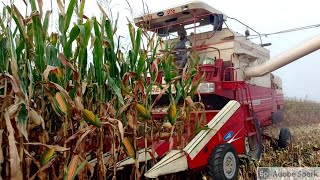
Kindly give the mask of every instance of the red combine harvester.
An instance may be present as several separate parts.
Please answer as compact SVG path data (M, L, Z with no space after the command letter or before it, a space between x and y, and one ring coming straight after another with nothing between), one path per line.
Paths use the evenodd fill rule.
M316 37L285 53L272 59L268 50L263 47L269 44L256 44L250 41L247 37L237 33L228 28L222 28L228 17L219 11L202 2L192 2L153 13L134 19L136 26L146 29L151 32L157 32L158 36L162 37L165 43L174 44L178 41L177 32L185 29L193 50L196 50L200 59L199 70L199 75L205 74L205 79L198 87L197 92L206 108L205 113L207 125L206 130L202 130L192 138L184 148L169 150L169 142L164 140L153 142L155 153L151 155L149 151L145 153L144 144L141 140L138 161L143 162L154 158L162 159L144 174L147 178L154 178L164 175L191 170L207 169L210 176L214 179L236 179L238 173L239 161L239 156L247 156L259 159L262 149L262 129L283 119L283 113L284 99L282 91L282 83L280 78L272 74L271 72L300 58L320 48L320 36ZM290 132L287 128L280 131L278 146L285 147L290 139ZM155 110L152 114L154 119L160 121L165 117L166 113ZM119 162L117 166L122 167L134 163L133 158L126 158ZM154 96L161 92L156 86L153 91ZM190 114L193 121L195 116ZM169 104L161 104L165 106ZM108 154L104 156L108 158Z

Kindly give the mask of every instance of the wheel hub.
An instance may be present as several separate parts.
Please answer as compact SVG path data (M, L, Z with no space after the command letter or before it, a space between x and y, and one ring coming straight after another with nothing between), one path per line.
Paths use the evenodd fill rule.
M223 168L225 176L229 179L232 179L230 178L234 177L234 175L236 171L236 159L233 153L229 152L225 155L223 162Z

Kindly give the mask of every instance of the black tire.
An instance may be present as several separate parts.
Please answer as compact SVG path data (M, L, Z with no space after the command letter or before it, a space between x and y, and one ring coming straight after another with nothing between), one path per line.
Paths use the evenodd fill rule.
M255 122L257 134L256 136L250 137L253 139L249 139L249 150L247 155L255 159L260 159L261 155L263 151L263 145L262 140L263 142L262 135L262 129L260 123L260 122L256 116L255 117ZM253 138L254 137L256 138Z
M288 146L291 142L292 138L290 130L287 128L281 128L279 135L278 144L278 148L287 148Z
M239 166L239 160L238 155L235 149L232 144L223 144L216 146L211 154L209 159L208 162L208 174L215 180L236 180L238 176ZM226 161L231 164L231 169L225 169L226 164L227 162ZM229 175L228 171L230 171Z

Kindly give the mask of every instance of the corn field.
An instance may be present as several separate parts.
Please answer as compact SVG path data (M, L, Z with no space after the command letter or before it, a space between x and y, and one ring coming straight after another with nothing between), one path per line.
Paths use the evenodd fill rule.
M100 5L102 17L99 21L96 17L89 18L84 15L85 1L70 0L67 5L58 0L59 12L57 33L48 30L51 13L42 11L43 4L42 0L29 0L32 12L26 16L22 15L15 4L6 4L0 18L0 133L0 177L4 179L75 179L87 179L91 178L98 179L116 178L116 164L120 158L131 157L136 160L130 177L137 180L147 168L146 163L140 168L137 159L138 141L143 141L146 147L152 142L161 138L165 138L172 142L173 137L179 137L178 147L182 148L189 140L179 136L181 129L186 129L191 134L196 134L202 127L201 123L194 125L194 129L188 129L190 121L186 115L192 110L198 110L204 107L192 101L196 89L202 78L197 76L195 63L197 59L196 54L192 55L188 68L183 70L183 75L179 75L179 70L172 64L172 56L169 52L159 58L155 50L160 46L170 51L169 47L165 44L153 33L147 33L144 29L135 28L129 21L127 26L131 43L130 47L124 52L121 46L121 38L116 33L118 28L117 21L110 20L107 14ZM161 98L166 98L170 103L165 120L160 122L153 119L151 115L151 110ZM154 97L150 94L154 85L161 87L161 93ZM160 86L157 80L159 72L163 73L166 84ZM112 156L107 162L103 162L103 154L109 152ZM88 161L97 157L97 162L95 166L91 165ZM78 17L74 23L72 16ZM173 86L176 92L172 94Z
M259 167L319 167L320 165L320 103L308 100L304 100L295 98L285 98L285 109L284 120L278 124L270 126L264 129L264 133L274 138L274 139L264 141L264 152L259 161L243 162L240 168L239 179L254 179L256 176L256 168ZM291 145L286 149L277 149L277 141L279 134L281 128L289 128L293 137Z

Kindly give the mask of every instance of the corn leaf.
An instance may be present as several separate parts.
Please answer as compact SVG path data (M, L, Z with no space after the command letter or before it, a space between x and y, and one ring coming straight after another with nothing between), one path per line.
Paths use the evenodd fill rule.
M77 0L70 0L70 1L67 11L64 23L64 29L63 33L66 33L69 27L73 12L73 11L75 8L75 6L77 2Z
M42 27L39 14L38 15L37 13L32 15L32 19L33 21L32 25L33 29L33 33L36 47L35 54L35 64L37 68L40 73L44 73L43 72L45 68L44 50L44 40L42 34Z
M100 38L101 36L98 23L96 19L94 19L94 25L95 37L94 44L93 59L95 71L96 79L99 85L101 85L103 84L102 73L102 55L103 57L102 46L101 40Z
M74 41L78 36L80 32L80 30L78 26L76 24L71 30L69 39L64 47L64 53L67 59L68 57L68 59L71 58L72 54L72 44Z
M134 46L133 57L133 59L134 65L137 61L138 55L140 50L141 38L142 38L141 34L141 30L140 27L137 31L136 38Z
M110 83L110 86L116 95L117 95L119 103L122 105L124 105L124 102L121 91L121 90L122 89L117 86L112 78L108 78L108 83Z
M0 172L2 172L2 166L1 165L4 161L4 159L2 147L2 139L4 130L0 130ZM0 174L0 179L2 179L1 175Z
M19 130L28 141L28 136L27 129L28 115L25 104L21 104L21 106L18 116L18 126Z
M9 152L10 171L10 178L13 179L23 179L22 177L22 173L20 164L20 160L18 152L14 135L14 130L12 126L8 112L5 112L4 116L5 118L7 131L8 131Z
M51 13L51 11L46 11L45 17L43 23L43 32L45 32L45 36L49 35L47 34L49 25L49 21Z

